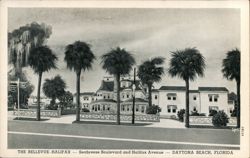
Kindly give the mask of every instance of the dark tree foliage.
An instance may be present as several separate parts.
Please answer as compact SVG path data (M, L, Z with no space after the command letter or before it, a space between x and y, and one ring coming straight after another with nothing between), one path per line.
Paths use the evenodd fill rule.
M122 75L126 75L129 74L132 69L132 67L135 63L135 61L132 55L124 49L122 49L119 47L115 48L117 49L113 49L109 52L105 54L101 57L102 59L102 68L108 72L109 74L114 75L115 81L114 81L116 85L115 85L114 89L115 87L117 98L117 123L119 126L120 122L120 78Z
M240 90L240 52L237 48L227 52L227 55L225 59L223 59L222 66L222 70L223 76L229 80L235 80L237 85L237 98L236 103L237 107L237 126L239 129L240 125Z
M203 56L199 51L198 49L194 48L187 48L183 50L178 50L172 53L171 55L172 57L170 61L170 67L168 71L171 76L174 77L176 76L184 80L186 85L186 104L185 125L188 129L189 125L189 83L190 79L192 81L194 80L199 76L203 77L204 75L205 64L205 60Z
M43 85L43 92L47 97L52 99L51 102L52 107L55 103L56 98L57 99L59 99L60 96L64 95L65 91L66 85L65 81L61 78L62 77L58 75L53 78L49 79L45 79L45 81Z
M45 46L39 46L41 47L37 47L31 50L28 62L29 62L30 67L34 70L35 73L38 74L38 83L37 102L37 120L40 121L40 92L42 76L43 73L50 70L51 69L56 68L56 62L58 58L57 57L51 50L49 47Z
M77 79L76 84L76 89L77 93L76 98L77 107L76 114L76 121L80 121L80 77L82 69L84 71L91 69L94 61L95 57L91 49L89 44L81 41L77 41L72 44L67 45L65 49L65 55L64 60L67 64L67 68L74 71L76 74Z
M149 106L152 106L152 87L155 82L159 82L161 81L161 77L164 73L164 68L159 65L162 65L164 62L164 58L160 57L157 57L150 60L148 60L142 63L139 67L138 76L142 82L142 83L147 85L148 89L149 98L148 96L149 102Z

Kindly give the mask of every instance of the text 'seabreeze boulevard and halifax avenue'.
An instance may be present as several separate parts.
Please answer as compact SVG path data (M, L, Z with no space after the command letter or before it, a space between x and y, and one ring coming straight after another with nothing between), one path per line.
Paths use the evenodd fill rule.
M8 8L8 41L8 149L101 149L106 153L105 149L158 149L173 150L173 154L178 154L178 149L198 149L201 155L204 149L226 150L224 154L231 154L232 150L240 149L240 72L240 12L233 9L121 9L70 8Z

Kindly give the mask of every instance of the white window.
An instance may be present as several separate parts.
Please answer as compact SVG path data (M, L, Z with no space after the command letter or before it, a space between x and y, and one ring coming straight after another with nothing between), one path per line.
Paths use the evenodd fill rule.
M177 106L175 105L167 105L167 112L170 113L176 113L177 109Z
M214 98L214 102L217 102L218 101L218 97L216 95Z
M212 96L209 96L209 102L212 102Z

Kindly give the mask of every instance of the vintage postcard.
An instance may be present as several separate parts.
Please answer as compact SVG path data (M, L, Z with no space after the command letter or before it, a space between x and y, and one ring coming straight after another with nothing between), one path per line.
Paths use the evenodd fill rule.
M243 1L61 1L16 1L1 1L1 39L0 68L1 90L0 97L1 101L0 112L1 141L0 156L5 157L195 157L248 158L249 154L249 1Z

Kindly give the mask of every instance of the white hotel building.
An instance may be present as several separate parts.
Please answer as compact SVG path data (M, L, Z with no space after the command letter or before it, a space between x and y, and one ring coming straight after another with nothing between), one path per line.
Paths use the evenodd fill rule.
M226 87L200 87L196 90L190 90L189 96L190 114L192 111L196 111L199 113L204 113L207 117L210 109L218 110L222 110L228 114L229 117L234 107L234 102L230 100L228 96L229 93ZM100 87L96 92L85 92L80 94L81 107L89 109L92 112L101 113L110 112L115 113L117 105L116 102L116 97L114 81L112 77L104 77L104 78ZM154 89L152 92L152 105L158 105L161 109L160 115L163 117L168 117L177 116L177 112L181 109L185 109L186 102L185 95L185 86L163 86L158 89ZM128 114L132 113L132 89L133 77L121 77L121 90L120 94L121 104L121 113ZM147 100L148 96L146 88L141 85L139 80L137 78L136 82L135 97L136 98L135 109L136 114L146 114L146 110L148 107L148 102ZM76 102L76 98L74 94L74 102Z
M192 111L196 111L199 113L203 113L207 116L208 115L210 110L222 110L228 114L230 116L234 107L234 105L231 101L230 103L228 97L228 92L227 88L223 87L199 87L198 90L190 90L189 93L189 106L190 114ZM177 116L177 112L181 109L185 109L186 104L185 93L185 87L179 86L162 86L157 90L153 90L152 97L152 104L155 105L159 105L161 108L161 116Z

